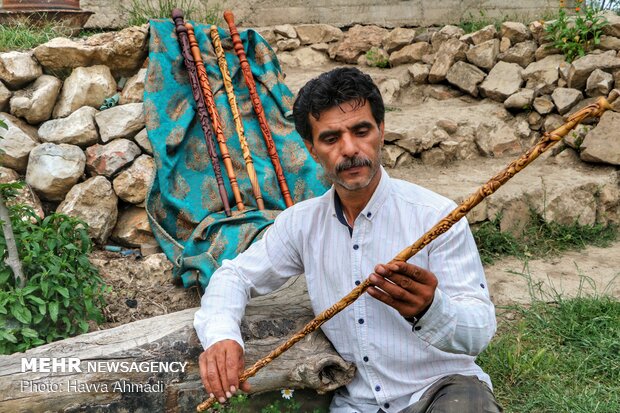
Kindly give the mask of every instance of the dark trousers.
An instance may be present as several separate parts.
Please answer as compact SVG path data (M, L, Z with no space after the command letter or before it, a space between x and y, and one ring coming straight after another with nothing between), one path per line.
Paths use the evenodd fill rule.
M400 411L400 413L499 413L503 411L495 399L494 395L487 385L475 376L466 376L457 374L444 377L435 383L425 391L420 400L412 405Z

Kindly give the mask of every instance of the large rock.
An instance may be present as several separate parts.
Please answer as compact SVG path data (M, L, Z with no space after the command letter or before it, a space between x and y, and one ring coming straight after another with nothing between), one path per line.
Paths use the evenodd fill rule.
M531 33L534 40L539 44L543 43L547 34L546 32L544 23L539 21L532 21L528 26L528 28Z
M19 90L14 94L10 101L11 113L16 116L24 118L29 124L38 124L47 120L50 118L54 105L59 93L62 83L58 78L48 75L41 75L35 82L25 89Z
M78 181L84 172L85 162L86 159L84 153L78 146L63 144L43 143L35 148L31 151L26 174L26 181L43 199L53 201L61 201L69 191Z
M597 68L606 71L613 71L620 68L620 58L616 56L616 51L608 51L603 53L595 55L590 54L573 61L569 69L567 82L569 87L577 89L583 89L586 85L587 79Z
M471 63L481 68L491 70L496 63L499 52L499 39L492 39L479 44L473 47L466 52L467 60Z
M65 81L59 98L53 112L53 117L58 118L67 116L82 106L91 106L98 109L103 103L106 98L113 96L116 92L117 85L108 67L101 65L87 67L79 67L73 70L71 74Z
M30 206L42 220L45 216L41 202L36 194L27 183L23 188L17 190L16 196L6 202L7 206L19 205L20 204ZM0 166L0 183L12 183L21 181L19 174L14 170Z
M522 150L520 142L520 138L516 135L514 128L507 126L503 126L496 130L491 128L486 124L481 124L476 131L476 137L475 141L478 147L483 154L488 157L499 157L505 155L517 154Z
M421 84L426 83L428 79L428 75L430 71L430 66L425 64L420 63L416 63L408 68L408 70L413 80L417 84Z
M391 31L382 41L383 47L389 54L400 49L412 43L416 35L415 29L403 28L398 27Z
M110 108L100 112L94 116L98 126L102 142L106 143L114 139L121 138L129 138L135 136L141 129L145 127L145 121L143 107L143 103L130 103L132 104L121 105Z
M34 55L43 67L49 70L71 69L79 67L85 67L97 65L104 65L110 68L113 72L126 75L135 73L142 65L147 55L148 49L148 43L147 39L148 27L145 25L140 27L129 27L118 32L114 32L97 34L85 39L78 39L56 38L35 48Z
M600 43L596 47L603 50L620 50L620 38L610 36L602 35L600 38Z
M19 119L7 113L0 113L0 117L7 125L7 129L0 129L0 136L4 136L0 141L0 165L13 169L21 173L25 173L27 167L29 154L39 143L39 138L36 129Z
M95 115L98 111L94 108L89 106L83 106L65 118L51 120L42 124L38 131L40 139L44 142L49 142L58 144L63 143L86 147L97 143L99 139L99 135L95 121Z
M290 24L285 24L281 25L277 25L273 27L275 33L277 37L278 35L284 38L293 39L297 37L297 33L294 26Z
M437 56L430 70L428 79L430 83L437 83L442 81L445 79L450 68L456 61L464 60L466 55L465 54L468 49L468 45L466 43L462 42L456 38L449 38L441 44L437 53Z
M297 34L301 42L301 45L306 45L318 43L327 43L341 40L343 37L343 32L339 28L325 24L302 24L296 26Z
M133 138L143 151L150 155L153 155L153 149L149 139L148 136L146 128L142 130Z
M111 177L135 159L141 152L138 146L133 142L129 140L120 138L113 141L105 145L96 144L86 149L86 165L88 172L92 175L102 175L107 177Z
M478 86L485 78L486 74L476 66L460 61L454 64L449 70L446 78L448 82L454 85L461 90L473 96L478 96Z
M561 54L561 50L557 49L558 48L553 47L553 43L542 43L538 48L535 53L535 60L538 61L543 59L548 56Z
M608 24L602 29L604 34L609 36L618 37L620 38L620 18L617 14L612 11L608 11L603 15L607 20Z
M538 97L534 99L533 104L534 109L541 115L545 115L551 113L555 107L555 106L550 96L546 95L544 96Z
M423 56L431 52L431 44L424 42L419 42L405 46L397 51L393 52L389 57L389 61L391 66L395 66L408 63L413 63L421 61Z
M607 96L611 90L614 83L614 79L612 74L603 71L599 69L595 69L589 77L587 81L586 88L586 94L591 97L600 96Z
M431 43L435 52L439 51L440 48L443 43L450 39L454 39L457 40L465 34L464 30L456 26L452 25L443 26L439 31L432 34Z
M588 133L581 145L581 151L580 155L582 160L590 162L605 163L620 166L620 144L618 141L618 130L620 130L620 113L608 111L603 114L597 126Z
M523 23L517 22L503 22L500 29L501 37L510 39L510 40L513 45L530 39L531 38L531 34L529 30Z
M144 85L146 76L146 69L140 69L137 74L128 79L123 89L119 100L119 104L122 105L129 103L136 103L143 102L144 89Z
M583 99L583 95L581 91L575 89L567 88L558 88L553 91L551 96L555 105L557 108L559 113L563 115L568 112L569 112L572 107L581 100Z
M123 246L130 247L139 247L144 244L155 244L156 242L151 229L145 209L135 206L131 206L119 212L118 220L111 234L111 239Z
M6 88L2 82L0 82L0 112L6 111L8 108L8 104L12 95L12 92Z
M517 44L498 56L498 59L506 62L519 64L521 67L525 68L531 63L535 60L535 53L537 49L537 44L533 41L524 41Z
M336 48L335 53L336 60L348 63L356 63L359 56L367 51L373 46L377 47L381 46L382 40L389 32L388 30L374 25L366 26L356 25L347 31L342 40Z
M559 68L564 62L564 57L561 55L550 55L539 61L531 63L523 70L522 75L527 88L535 90L545 94L550 93L555 89L559 79Z
M294 38L296 39L284 39L278 40L276 44L278 51L291 51L296 49L300 47L300 43L299 39Z
M329 63L330 61L329 57L324 53L317 51L310 47L303 47L291 52L278 53L278 60L284 65L288 67L315 67L318 65L324 65ZM363 54L360 58L365 57Z
M493 39L497 37L497 31L494 25L489 25L475 32L461 36L460 40L474 45L478 45L482 43Z
M0 53L0 79L10 88L15 89L20 88L38 78L43 74L42 68L33 57L31 52L10 51L5 53Z
M521 73L523 70L519 65L512 63L508 63L500 61L494 67L480 86L481 91L483 96L502 102L509 96L517 92L523 83Z
M118 200L109 181L100 175L89 179L82 183L74 186L63 201L57 208L57 212L66 214L70 216L76 217L86 222L88 225L89 236L101 245L105 243L117 222L118 210L117 204Z
M530 89L524 89L507 98L504 102L504 107L508 109L526 110L530 107L533 102L534 96L534 91Z
M152 157L147 155L141 155L126 169L121 172L113 181L113 188L119 198L129 203L138 204L145 200L149 188L154 178L156 170L154 161Z

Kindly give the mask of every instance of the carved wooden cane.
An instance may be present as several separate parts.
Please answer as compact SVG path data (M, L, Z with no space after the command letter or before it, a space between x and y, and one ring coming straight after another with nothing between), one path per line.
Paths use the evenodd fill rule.
M620 96L620 89L616 89L610 94L608 99L600 97L597 102L587 106L571 116L565 124L550 133L545 133L538 143L496 175L466 199L444 218L429 230L413 244L400 252L389 262L406 261L439 236L447 231L485 198L493 193L506 182L561 139L571 130L585 119L592 117L600 117L606 110L611 109L611 103ZM242 373L239 378L240 383L247 380L297 342L314 331L353 302L366 291L371 284L368 278L336 303L318 315L295 334L286 342L279 346ZM213 405L217 400L214 396L197 406L197 411L201 412Z
M203 96L196 69L195 63L191 52L186 28L184 24L182 11L175 8L172 12L172 18L175 24L176 31L181 49L184 62L188 74L193 96L195 100L198 118L206 140L207 148L217 182L219 194L223 203L224 209L227 216L231 216L230 206L228 200L228 195L225 188L214 142L212 130L209 121L204 96Z
M223 82L233 117L243 156L255 199L259 210L264 210L265 208L256 172L254 166L250 150L246 140L243 126L233 86L232 80L230 76L224 50L220 39L217 26L212 25L210 29L210 33L221 73Z
M191 51L196 65L196 69L199 81L213 128L215 131L223 163L227 172L237 207L240 212L245 209L234 170L231 158L228 149L225 136L223 132L219 116L212 91L210 85L199 47L195 37L193 26L189 23L185 23L187 31Z
M293 203L283 172L279 157L267 122L262 104L256 88L252 73L243 46L240 36L234 23L234 17L231 11L228 10L224 12L224 18L228 24L235 51L240 61L240 66L249 91L252 103L259 122L266 146L275 171L277 180L279 184L286 206L291 207Z

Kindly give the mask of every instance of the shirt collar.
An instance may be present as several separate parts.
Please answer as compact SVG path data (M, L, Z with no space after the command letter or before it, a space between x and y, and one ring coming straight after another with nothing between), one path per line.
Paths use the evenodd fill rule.
M380 208L388 197L390 192L390 177L382 166L380 166L380 170L378 171L381 175L380 181L371 198L359 215L370 221L376 216ZM344 225L349 229L350 234L352 234L352 229L347 222L342 209L342 203L333 185L332 188L332 192L334 211L333 215Z

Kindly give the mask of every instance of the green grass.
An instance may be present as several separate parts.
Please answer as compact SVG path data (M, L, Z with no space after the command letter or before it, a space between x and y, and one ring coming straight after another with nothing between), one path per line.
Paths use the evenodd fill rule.
M604 225L598 224L591 226L580 225L576 223L569 225L564 225L553 222L546 222L538 215L532 214L530 221L518 239L510 233L500 231L500 215L492 221L485 222L478 227L473 232L483 263L490 264L504 256L514 256L522 258L537 258L570 250L579 250L591 245L605 247L618 238L618 225Z
M54 25L49 23L39 27L30 24L26 21L22 22L16 22L10 25L0 25L0 52L31 49L56 37L63 36L64 31L60 28Z
M124 9L128 13L129 19L128 26L143 25L153 18L171 18L172 9L178 8L183 11L185 20L191 20L202 23L215 24L219 24L219 16L221 7L217 4L210 7L207 1L191 0L130 0L129 5Z
M512 321L501 321L498 334L486 350L478 357L478 362L493 380L496 397L507 413L554 413L559 412L582 413L605 413L620 412L620 302L610 297L581 297L569 299L556 298L551 304L536 300L532 305L507 308L509 314L517 318Z
M489 25L494 25L497 31L499 31L502 22L507 20L499 19L492 19L487 16L484 10L478 10L478 16L476 16L470 12L468 12L467 17L461 19L461 20L457 26L464 30L466 34L475 32Z

